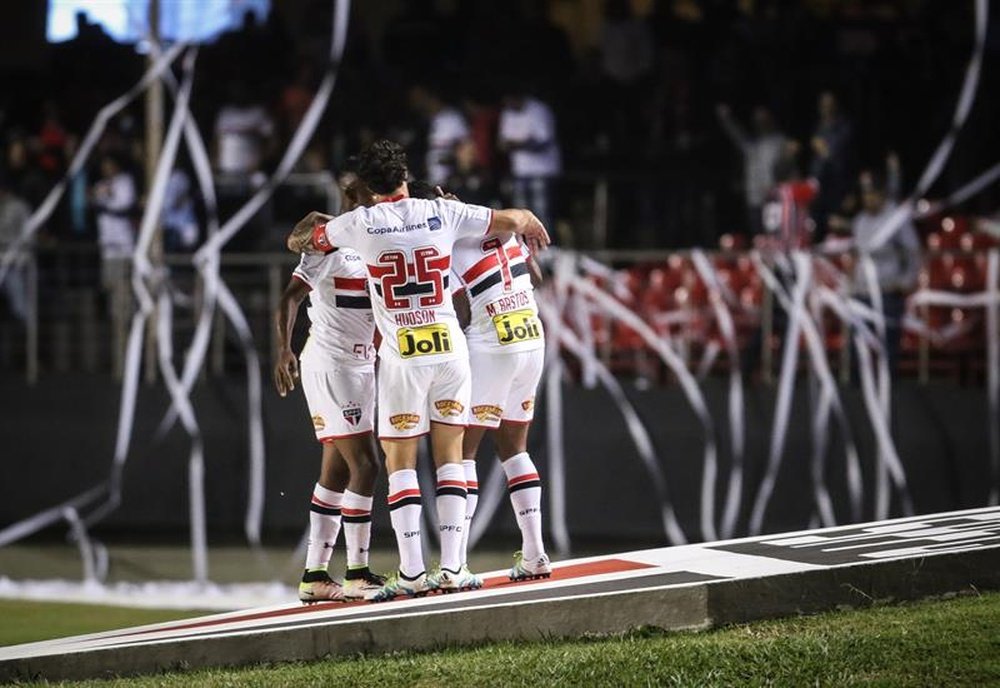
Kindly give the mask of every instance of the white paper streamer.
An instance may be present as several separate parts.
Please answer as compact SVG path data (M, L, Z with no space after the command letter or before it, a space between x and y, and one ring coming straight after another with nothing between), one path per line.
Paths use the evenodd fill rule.
M986 310L988 411L989 444L991 471L991 487L989 495L989 504L994 506L1000 503L1000 249L994 248L989 251L987 267L987 292L988 303Z
M604 365L565 328L557 328L555 335L562 346L575 355L582 358L590 357L593 368L599 380L615 401L641 459L649 472L661 506L661 517L667 539L674 544L685 544L687 539L677 520L668 496L666 479L658 462L652 442L644 425L617 380ZM540 298L538 304L540 313L545 320L549 336L553 336L548 324L559 319L558 309L551 307L545 298ZM562 424L562 416L556 418L557 426ZM557 439L562 440L560 432Z
M692 254L692 261L703 281L709 288L710 300L730 361L728 411L732 461L721 530L723 539L733 537L742 503L745 440L743 384L736 330L731 314L724 302L727 287L722 284L707 258L701 250L694 250Z
M45 199L32 214L22 229L20 236L10 246L0 259L0 284L4 281L7 273L17 256L28 245L35 234L51 215L62 196L68 183L82 168L110 120L146 90L149 86L165 72L186 47L185 43L177 43L150 66L138 82L124 94L101 109L81 143L63 178L51 189Z
M975 46L966 69L963 85L956 105L951 128L939 144L923 172L914 191L874 233L869 244L869 249L874 251L886 244L912 214L917 201L922 198L939 176L953 149L959 135L971 110L979 83L988 22L989 6L988 0L975 0Z
M859 457L842 403L826 357L825 348L814 323L807 317L802 317L800 322L814 372L828 397L839 424L845 448L846 468L849 495L854 521L860 520L863 491ZM791 300L772 271L765 265L758 252L752 252L751 259L764 284L773 292L780 306L787 311L792 311ZM865 337L866 328L862 327L859 336ZM818 495L818 499L822 500L822 495Z
M811 277L811 264L807 261L796 260L795 284L785 337L775 410L775 414L764 477L757 492L752 509L749 526L751 535L758 535L762 532L765 510L772 496L778 473L780 469L792 400L798 356L800 334L802 327L801 323L805 316L804 304Z

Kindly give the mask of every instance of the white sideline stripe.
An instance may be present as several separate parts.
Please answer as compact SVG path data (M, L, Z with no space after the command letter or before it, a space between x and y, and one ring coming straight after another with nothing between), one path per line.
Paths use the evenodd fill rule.
M984 508L898 519L891 522L853 525L759 537L590 557L556 563L554 568L615 559L652 565L648 568L616 573L609 573L536 583L529 586L510 586L448 596L435 596L387 603L400 612L380 615L379 621L413 616L415 612L438 615L459 611L453 608L439 608L457 600L474 599L478 604L462 607L460 611L477 610L573 599L584 599L712 584L806 571L872 565L883 561L913 557L923 558L996 546L999 536L991 532L943 527L928 527L934 519L971 518L979 522L1000 520L1000 508ZM184 641L239 636L252 636L285 630L288 622L301 622L298 628L366 622L364 606L335 607L266 619L239 620L244 616L301 609L300 604L294 603L89 635L0 648L0 660L85 652L91 650L168 643L187 635ZM723 550L718 548L734 544L791 542L851 531L854 537L871 538L857 533L876 528L891 536L905 524L920 529L921 534L938 533L930 538L954 540L978 537L976 541L939 549L940 545L898 548L886 551L862 554L856 561L822 565ZM718 580L668 583L635 590L613 590L572 595L559 592L572 586L682 572L718 577ZM529 600L509 598L528 591L551 591L555 595ZM180 629L176 626L215 621L215 625ZM483 575L490 577L505 574L499 571ZM382 612L386 608L380 605L373 608ZM901 538L903 546L909 538Z

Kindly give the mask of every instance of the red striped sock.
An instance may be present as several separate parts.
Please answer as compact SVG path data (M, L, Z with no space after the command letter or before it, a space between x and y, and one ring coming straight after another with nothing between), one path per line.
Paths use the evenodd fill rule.
M369 562L369 551L372 525L371 514L373 498L347 490L344 494L342 505L342 519L347 551L347 568L359 568L367 566Z
M475 460L463 460L463 466L467 489L465 520L460 551L460 558L463 564L468 563L468 543L472 525L472 521L478 502L478 480L477 469Z
M532 560L545 552L542 537L541 484L535 465L527 452L523 452L508 459L501 464L506 475L509 493L516 520L522 535L522 551L525 559Z
M439 519L439 531L441 550L440 566L456 572L464 562L461 557L461 547L465 526L467 489L464 469L462 463L448 463L437 468L436 502Z
M422 511L420 491L416 471L412 469L404 469L389 474L389 490L388 501L392 526L395 533L400 557L399 569L406 577L415 578L425 571L421 540L421 515Z
M341 505L343 497L343 493L328 489L317 483L315 484L310 506L310 523L306 562L306 570L321 568L325 569L329 563L339 532L341 524Z

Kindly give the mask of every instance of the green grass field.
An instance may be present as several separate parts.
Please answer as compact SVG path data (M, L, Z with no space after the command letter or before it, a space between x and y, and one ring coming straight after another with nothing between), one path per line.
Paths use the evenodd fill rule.
M81 686L320 686L536 686L823 686L862 685L897 686L1000 686L1000 592L978 596L872 608L765 622L695 633L666 633L648 629L613 638L492 644L479 647L233 669L164 674L150 677L70 684ZM184 616L182 612L156 612L31 603L0 603L4 640L8 642ZM10 610L16 615L17 622L8 624Z
M147 624L158 623L204 614L209 612L194 611L141 609L83 604L71 604L36 602L16 600L0 600L0 646L18 644Z

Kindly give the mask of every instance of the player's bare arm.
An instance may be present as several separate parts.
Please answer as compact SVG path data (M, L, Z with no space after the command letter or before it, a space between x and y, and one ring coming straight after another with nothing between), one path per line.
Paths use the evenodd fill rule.
M532 253L536 253L545 249L551 242L548 232L534 213L524 209L505 209L494 211L490 227L487 233L488 237L496 236L508 233L514 233L522 236L525 242Z
M277 357L274 366L274 380L276 388L280 396L284 397L295 388L295 382L299 376L297 358L291 348L291 340L298 313L299 307L310 291L309 287L303 281L292 278L281 296L278 307L274 314L274 324L276 329L278 346Z
M467 295L463 289L462 291L452 292L452 300L460 326L463 330L468 326L471 321L471 306Z
M533 288L538 288L544 282L544 277L541 268L533 256L529 254L526 258L526 262L529 272L529 274Z
M314 246L314 232L331 220L334 216L316 211L312 211L299 221L296 224L286 240L286 247L292 252L298 254L317 254L326 252Z

